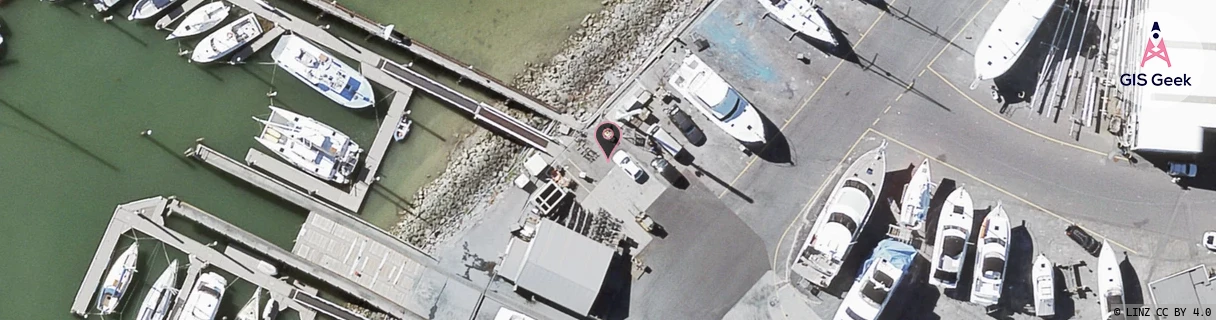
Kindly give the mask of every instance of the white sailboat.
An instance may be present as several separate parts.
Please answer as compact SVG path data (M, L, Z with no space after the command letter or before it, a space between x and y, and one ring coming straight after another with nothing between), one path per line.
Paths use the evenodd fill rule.
M165 319L174 301L174 298L177 292L176 284L177 280L178 264L177 260L173 260L157 279L142 302L139 312L136 318L138 320L161 320Z
M669 84L697 109L719 127L736 139L746 144L764 144L766 140L765 130L763 121L756 109L736 90L732 87L720 76L693 53L688 52L682 63L669 80Z
M262 34L265 30L261 20L256 15L251 13L229 24L210 34L197 44L191 57L191 61L202 63L212 62L227 55L250 42Z
M295 35L283 35L271 53L277 65L328 98L348 108L364 108L372 105L374 101L374 93L370 84L359 72L345 63L309 42Z
M262 288L258 287L250 299L239 311L236 317L236 320L259 320L258 314L260 301L260 297L262 292Z
M1001 296L1007 263L1010 236L1009 221L1001 203L998 203L985 219L980 229L980 233L978 238L980 243L977 247L973 286L969 302L985 306L989 306L997 304Z
M213 272L210 272L200 275L186 301L179 316L178 320L214 320L227 286L227 280L218 274Z
M769 15L776 17L781 23L797 32L813 38L833 46L838 44L826 22L821 11L807 0L758 0L763 7L769 12Z
M1118 261L1113 250L1107 241L1104 240L1098 263L1098 274L1099 282L1097 285L1100 297L1099 302L1102 314L1102 319L1108 320L1119 319L1125 319L1125 314L1115 314L1114 308L1124 308L1124 290L1122 274Z
M116 311L130 284L136 272L136 265L138 258L138 243L133 243L121 254L117 258L110 267L109 271L101 283L97 298L96 308L102 316L112 314Z
M128 20L141 20L149 18L159 13L177 1L178 0L139 0L134 6L134 8L128 18Z
M974 219L973 215L974 207L972 199L967 191L960 187L953 191L947 198L940 211L938 226L931 263L931 275L927 283L946 289L955 289L961 276L961 272L967 255L968 243L971 233Z
M1032 270L1032 275L1034 283L1034 290L1035 310L1036 316L1043 317L1053 316L1055 313L1054 263L1049 260L1045 255L1041 254L1034 260L1034 266Z
M993 22L981 40L974 54L974 63L977 80L987 80L995 78L1007 72L1027 47L1043 19L1049 12L1055 0L1010 0L1005 6Z
M819 213L807 239L801 248L791 270L818 287L824 288L829 286L838 274L844 262L865 225L872 212L885 178L886 161L885 154L886 141L880 146L861 155L845 172L837 183L822 209Z
M924 224L930 204L932 188L929 159L925 159L913 174L910 182L906 185L902 199L899 223L914 230L923 230Z
M165 39L168 40L187 37L203 33L213 28L226 19L230 12L231 7L226 3L222 1L216 1L199 7L184 18L177 28L172 31Z
M287 110L271 106L272 114L265 120L253 118L264 125L262 132L255 139L265 147L303 171L322 179L340 184L350 183L349 176L355 171L359 156L362 151L356 143L343 133L323 123Z

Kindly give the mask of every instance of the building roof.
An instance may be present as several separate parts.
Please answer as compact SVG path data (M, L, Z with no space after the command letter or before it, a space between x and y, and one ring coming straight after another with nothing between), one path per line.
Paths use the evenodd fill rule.
M1149 283L1148 282L1150 296L1154 304L1159 305L1211 305L1216 304L1216 287L1206 265L1200 265Z
M573 311L587 314L599 293L615 250L548 220L542 220L532 241L526 242L513 239L500 270L503 277L514 282L518 288L522 288Z
M1216 50L1211 49L1216 43L1216 35L1208 31L1216 28L1216 19L1211 19L1208 11L1194 9L1196 5L1202 7L1203 2L1196 0L1181 1L1150 1L1139 25L1133 29L1135 34L1125 46L1131 49L1127 53L1135 65L1130 72L1144 73L1149 85L1139 87L1137 96L1132 99L1138 107L1135 118L1133 149L1166 152L1198 153L1202 151L1203 128L1216 128L1216 62ZM1147 60L1143 67L1139 66L1154 23L1159 23L1161 40L1165 43L1171 65L1158 58ZM1189 76L1191 86L1153 86L1152 79L1154 74L1171 77Z

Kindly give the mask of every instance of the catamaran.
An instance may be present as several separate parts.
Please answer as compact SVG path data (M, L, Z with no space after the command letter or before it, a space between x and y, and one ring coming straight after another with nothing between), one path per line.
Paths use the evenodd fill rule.
M293 35L284 35L278 42L272 52L272 57L280 67L328 98L348 108L363 108L373 105L374 95L371 84L356 70L347 65L340 60L300 37Z
M1100 297L1099 301L1102 314L1102 319L1106 320L1121 319L1125 319L1125 314L1115 312L1116 308L1122 309L1125 303L1122 273L1117 259L1113 250L1107 241L1104 240L1102 250L1099 256L1098 267L1098 274L1099 282L1097 286Z
M226 19L230 12L231 7L226 3L222 1L218 1L203 5L192 12L182 20L178 27L171 32L166 38L166 40L187 37L203 33L213 28Z
M861 155L844 173L833 189L823 208L819 213L806 241L802 246L791 270L818 287L827 288L835 278L865 225L876 203L885 178L886 161L885 154L886 140L880 146Z
M94 7L99 13L103 13L108 11L118 4L122 0L90 0Z
M902 198L899 223L914 230L922 230L930 205L932 185L929 162L926 158L916 170L904 191Z
M103 281L97 297L96 308L101 315L106 315L113 314L117 309L129 286L136 272L136 265L138 258L138 243L133 243L121 254L117 258L110 267L109 271Z
M763 7L768 11L770 15L775 17L783 24L797 32L828 44L832 46L836 46L837 42L833 35L824 18L821 11L807 0L758 0Z
M995 19L981 40L974 54L974 62L977 81L993 79L1007 72L1027 47L1040 24L1053 5L1056 0L1010 0Z
M689 101L703 114L719 127L738 140L746 144L764 144L766 140L764 125L763 121L756 109L722 78L693 53L687 51L687 55L680 66L669 80L669 84Z
M179 320L214 320L227 286L227 280L218 274L213 272L209 272L199 276L182 309Z
M141 20L149 18L159 13L177 1L178 0L139 0L135 5L131 13L128 17L128 20Z
M270 26L254 14L249 14L210 34L197 44L190 61L202 63L212 62L227 55L252 41L263 33L266 27Z
M911 264L916 253L916 249L905 243L892 239L885 239L876 246L874 253L865 263L861 275L845 296L833 319L852 320L872 320L878 318L888 304L894 291L898 289L903 281L903 277Z
M174 302L174 298L177 292L176 284L177 280L178 264L177 260L173 260L157 279L142 302L139 312L136 318L138 320L164 320Z
M343 133L319 121L279 108L271 106L272 114L265 120L253 118L264 125L262 132L255 139L265 147L303 171L325 180L340 184L350 183L349 176L355 171L359 156L362 151L356 143Z
M950 193L941 208L931 264L931 275L927 283L946 289L953 289L957 287L961 272L967 256L968 243L973 225L973 218L974 207L972 199L967 191L960 187Z
M1049 317L1055 315L1054 297L1055 293L1054 280L1054 264L1045 255L1040 254L1034 262L1034 266L1032 273L1034 284L1035 315L1039 317Z
M258 287L250 299L238 312L235 319L238 320L259 320L258 314L262 288Z
M980 229L979 239L980 243L977 248L973 286L969 302L985 306L991 306L997 304L1001 295L1006 269L1010 235L1008 218L1000 202L996 206L985 219Z

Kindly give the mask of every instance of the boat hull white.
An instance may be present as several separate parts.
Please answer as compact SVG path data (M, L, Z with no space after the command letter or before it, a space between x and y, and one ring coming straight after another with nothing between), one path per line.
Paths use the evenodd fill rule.
M345 107L355 109L369 107L374 103L374 93L370 84L358 71L311 43L295 35L284 35L280 39L271 54L278 65L299 80L307 84L313 89L335 102Z
M1035 312L1038 317L1047 317L1055 314L1055 307L1054 264L1044 255L1040 254L1036 259L1032 271L1032 276L1034 283Z
M769 15L774 17L784 25L795 31L832 46L836 46L838 43L827 23L820 10L812 5L809 0L781 0L774 4L772 0L758 0L763 7L768 11Z
M199 276L190 293L185 302L178 320L214 320L217 311L225 293L227 286L227 280L218 274L213 272L208 272Z
M902 198L899 223L912 229L919 231L923 229L932 194L930 163L926 158L917 168L906 188Z
M977 247L975 265L970 302L985 306L996 305L1001 297L1003 286L1003 282L1007 277L1006 272L1008 263L1007 259L1008 255L1010 234L1008 218L1000 202L985 219L980 229L979 239L980 243Z
M764 145L767 139L764 122L756 108L718 74L696 55L689 52L675 72L669 79L668 83L701 113L717 126L739 141L749 146Z
M1115 319L1124 319L1124 315L1121 314L1117 315L1113 312L1113 308L1122 308L1125 302L1124 297L1124 288L1122 274L1118 260L1113 250L1108 242L1104 240L1098 262L1098 276L1099 280L1098 287L1099 302L1102 314L1102 319L1110 320Z
M982 80L993 79L1006 73L1015 63L1027 47L1043 19L1051 8L1055 0L1011 0L1004 7L985 34L975 52L974 57L975 70L977 79Z
M249 14L223 27L209 35L199 42L193 52L191 57L191 61L201 63L206 63L213 62L233 52L251 42L259 36L265 31L262 26L258 17L254 14Z
M216 1L199 7L184 18L177 28L175 28L165 39L168 40L193 36L208 31L217 26L229 16L231 8L228 4L222 1Z
M128 20L143 20L154 16L173 4L176 0L139 0L135 5L131 13L128 17Z
M928 283L944 289L956 289L958 284L969 247L968 242L972 231L974 206L973 201L968 192L962 188L957 188L948 196L940 211L938 226L931 263L931 272Z
M164 320L174 300L176 293L176 286L178 266L177 260L173 260L169 265L161 274L153 284L147 295L145 296L136 319L139 320Z
M110 268L99 289L97 297L96 308L101 315L106 315L113 314L117 309L126 293L129 286L136 272L136 266L138 259L138 243L134 243L115 259Z

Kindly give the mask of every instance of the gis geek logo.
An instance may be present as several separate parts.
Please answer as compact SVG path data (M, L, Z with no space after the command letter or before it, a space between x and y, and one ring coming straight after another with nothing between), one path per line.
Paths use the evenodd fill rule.
M1136 74L1123 74L1120 78L1120 83L1125 86L1146 86L1150 84L1150 80L1153 86L1191 86L1191 77L1184 73L1179 76L1171 76L1155 73L1150 76L1144 73L1138 73ZM1167 68L1171 68L1172 65L1163 36L1161 35L1162 31L1158 22L1154 22L1151 31L1151 39L1148 39L1142 58L1141 65L1142 69L1149 60L1157 59L1163 61Z

